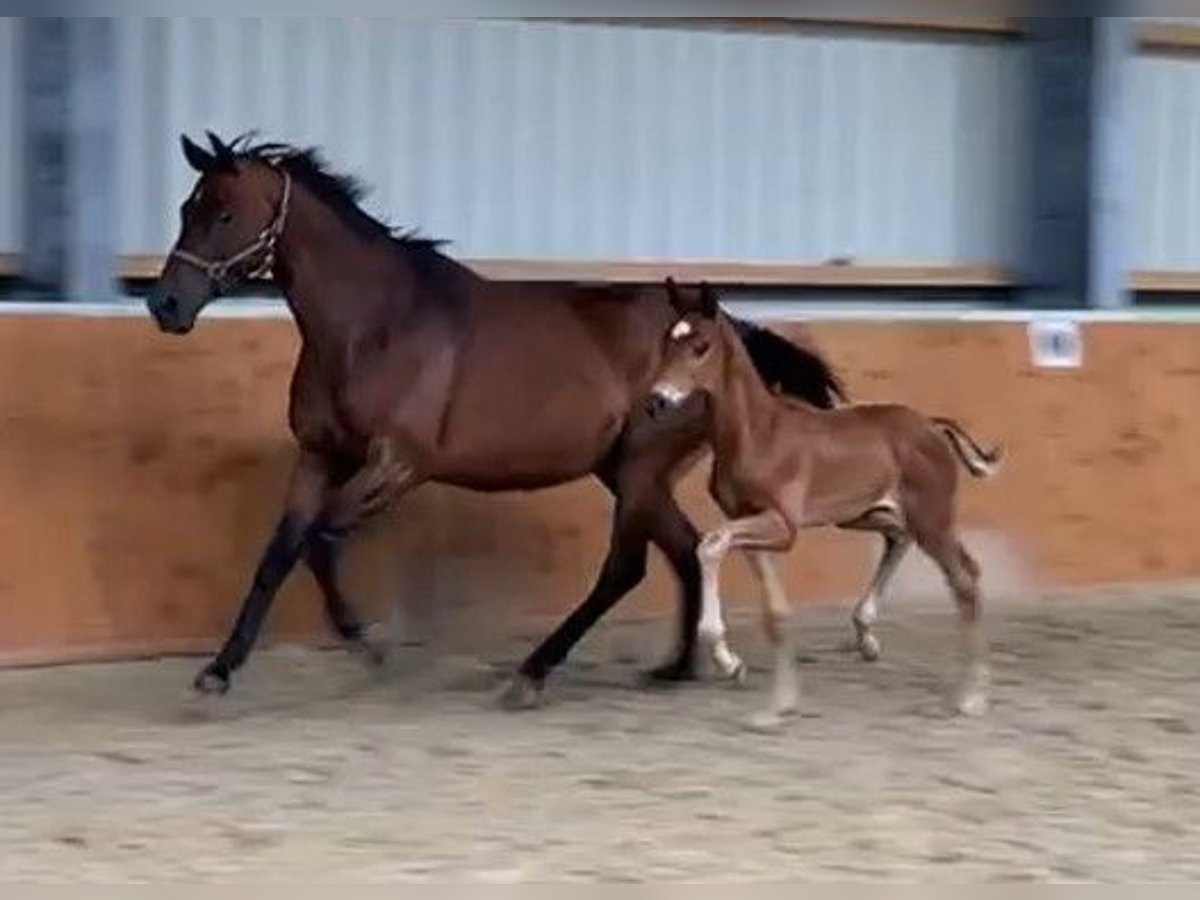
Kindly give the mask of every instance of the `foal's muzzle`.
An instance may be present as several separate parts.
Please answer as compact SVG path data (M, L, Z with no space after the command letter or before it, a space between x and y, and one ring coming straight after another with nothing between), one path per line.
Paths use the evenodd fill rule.
M687 397L687 393L670 384L656 384L651 389L646 402L646 409L651 418L658 418L668 412L681 406Z

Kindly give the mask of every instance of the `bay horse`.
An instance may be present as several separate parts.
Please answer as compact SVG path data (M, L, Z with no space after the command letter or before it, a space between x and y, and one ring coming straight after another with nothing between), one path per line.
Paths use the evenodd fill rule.
M980 568L960 541L956 526L957 465L961 462L974 477L990 477L998 468L1001 450L984 450L957 422L930 417L896 404L864 404L825 409L767 389L730 324L718 313L717 300L708 285L687 293L670 280L666 283L678 319L663 332L664 352L650 394L658 411L677 409L700 394L708 399L708 439L714 454L709 490L728 519L704 535L697 549L702 570L702 610L699 632L721 674L740 682L746 667L727 645L718 586L721 560L734 548L747 553L763 589L765 630L776 652L771 706L752 721L760 728L774 728L797 709L798 683L788 625L790 614L787 598L769 562L769 554L790 551L800 529L828 526L881 533L886 546L873 579L854 615L860 650L868 660L879 656L879 644L872 632L878 600L914 540L942 571L957 602L966 669L958 705L964 715L983 714L987 701L987 649L981 626Z
M360 208L360 183L330 170L317 150L237 139L227 144L210 132L208 150L181 135L183 156L199 176L181 208L180 233L146 305L162 332L188 334L205 304L252 278L271 274L295 320L302 340L290 387L289 425L299 450L282 514L255 572L229 637L194 680L197 691L222 694L249 654L279 586L301 559L316 578L330 626L350 647L374 654L361 622L339 588L338 565L342 542L361 522L422 483L435 482L481 491L532 490L594 476L616 497L609 548L599 576L585 600L523 662L502 699L512 707L536 704L547 676L586 632L644 577L649 543L660 548L682 586L677 649L670 660L649 675L662 682L692 679L699 601L698 533L671 496L674 483L703 453L702 403L663 422L634 403L644 397L661 356L660 336L675 316L663 287L593 287L505 283L485 279L442 253L439 242L397 232ZM764 379L821 407L841 397L837 376L819 355L747 322L729 320Z

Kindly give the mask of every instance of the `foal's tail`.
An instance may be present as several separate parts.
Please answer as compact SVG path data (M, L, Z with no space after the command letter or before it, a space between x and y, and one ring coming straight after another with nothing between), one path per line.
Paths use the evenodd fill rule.
M989 478L998 471L1003 455L1003 450L999 446L987 451L981 447L959 423L949 418L933 418L930 423L946 436L959 458L970 473L977 478Z

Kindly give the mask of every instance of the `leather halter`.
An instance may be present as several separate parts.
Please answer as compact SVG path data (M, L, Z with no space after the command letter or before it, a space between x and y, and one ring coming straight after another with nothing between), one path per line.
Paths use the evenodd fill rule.
M207 276L219 289L227 286L228 280L234 268L261 253L261 257L253 269L243 276L247 279L262 278L269 274L274 264L276 245L283 231L289 207L291 192L291 176L282 167L279 171L283 180L282 196L275 216L247 246L230 256L215 260L211 260L179 248L173 249L169 255L197 268Z

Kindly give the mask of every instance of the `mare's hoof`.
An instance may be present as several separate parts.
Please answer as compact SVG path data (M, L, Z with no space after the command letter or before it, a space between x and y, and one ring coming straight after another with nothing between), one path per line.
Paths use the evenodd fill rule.
M544 688L542 684L523 674L516 674L502 690L498 698L499 705L503 708L512 711L521 711L539 708L543 704L544 696Z
M673 661L644 672L641 680L648 686L656 686L671 685L696 681L697 677L694 663Z
M230 677L228 672L223 666L213 663L205 667L196 677L193 682L193 689L201 694L219 696L226 694L230 688Z
M348 648L352 654L358 657L371 668L380 668L388 661L388 650L386 641L381 629L377 626L372 626L363 630L357 638L353 638L349 641Z

